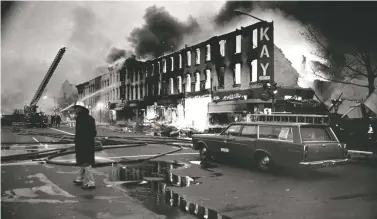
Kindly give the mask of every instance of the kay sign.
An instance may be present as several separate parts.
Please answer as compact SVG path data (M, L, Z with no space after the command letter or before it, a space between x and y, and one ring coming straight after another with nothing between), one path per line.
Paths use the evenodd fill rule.
M258 81L273 81L274 79L274 41L273 36L274 38L274 34L273 22L269 23L267 22L265 23L261 23L261 25L258 29L258 46L256 50L258 54L257 58L258 62Z

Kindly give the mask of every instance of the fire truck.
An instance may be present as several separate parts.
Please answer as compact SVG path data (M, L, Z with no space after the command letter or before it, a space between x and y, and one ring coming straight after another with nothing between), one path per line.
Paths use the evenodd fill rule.
M17 125L23 126L30 127L47 127L47 116L42 112L37 112L38 107L37 104L45 90L48 83L56 69L65 52L67 48L63 47L58 52L56 56L46 74L38 88L29 105L24 106L24 110L16 109L10 119L8 115L8 120L7 124L11 123L13 127Z

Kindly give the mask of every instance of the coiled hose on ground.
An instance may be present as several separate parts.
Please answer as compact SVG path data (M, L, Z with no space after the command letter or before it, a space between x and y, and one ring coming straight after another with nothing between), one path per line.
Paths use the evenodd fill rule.
M116 159L109 161L103 161L94 165L94 167L99 167L112 165L115 163L123 164L138 163L145 162L160 157L177 152L183 149L184 143L188 143L191 141L184 139L176 139L159 137L139 136L97 136L96 139L95 151L109 150L119 148L143 147L149 144L162 144L177 147L179 148L145 158L132 160L121 159ZM67 147L56 149L48 149L36 152L2 156L0 161L5 162L27 160L32 160L45 158L39 161L51 164L69 166L75 166L76 164L56 160L52 160L55 158L75 153L75 148L73 144L73 139L74 135L68 135L49 133L42 133L28 130L17 133L20 135L30 135L28 134L50 137L60 139L56 142L52 141L38 142L38 144L57 144L64 145ZM37 144L34 142L25 142L21 143L17 142L2 142L2 145L19 144Z

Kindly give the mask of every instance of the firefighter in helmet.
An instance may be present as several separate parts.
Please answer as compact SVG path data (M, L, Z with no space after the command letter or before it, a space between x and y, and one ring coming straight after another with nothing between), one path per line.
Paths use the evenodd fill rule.
M95 138L97 134L96 128L95 121L93 117L89 115L89 110L85 106L83 102L77 102L74 106L76 113L76 131L74 140L76 152L76 161L77 165L81 167L78 177L74 180L74 184L82 186L83 189L95 189L95 182L92 170L92 166L95 162Z

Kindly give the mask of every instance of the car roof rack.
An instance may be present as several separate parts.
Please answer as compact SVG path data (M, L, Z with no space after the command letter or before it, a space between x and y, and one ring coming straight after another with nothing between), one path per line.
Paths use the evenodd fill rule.
M330 123L330 119L328 115L324 115L306 114L252 114L251 116L251 120L254 121L274 122L293 123L299 123L318 124L328 124Z

